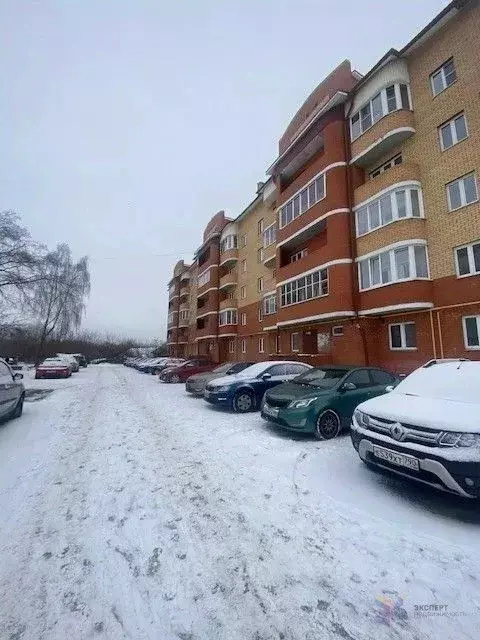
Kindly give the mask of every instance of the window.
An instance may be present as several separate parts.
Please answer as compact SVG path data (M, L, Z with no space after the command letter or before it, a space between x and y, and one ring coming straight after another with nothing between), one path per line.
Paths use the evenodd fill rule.
M246 247L247 245L247 234L243 234L241 237L241 245L242 247Z
M272 294L265 297L263 303L264 303L264 307L263 311L264 315L269 315L275 313L276 313L276 294Z
M390 324L389 327L390 350L411 350L416 349L417 345L416 336L416 326L414 322L404 322L406 323Z
M241 316L241 323L244 327L247 323L247 315L246 313L242 313Z
M241 293L241 299L246 299L246 287L244 286L242 286L240 291Z
M403 161L402 154L398 154L383 164L379 167L378 167L369 173L371 180L394 166L402 164Z
M241 270L244 274L247 270L247 263L246 259L243 259L241 263Z
M305 248L295 253L290 256L290 263L293 263L301 259L307 255L308 255L308 250Z
M458 277L470 275L480 274L480 242L479 242L461 247L455 249L456 270Z
M257 290L258 292L262 292L264 288L264 282L263 277L261 277L257 279Z
M208 270L200 275L197 280L197 285L199 288L203 286L209 282L210 280L210 269L208 269Z
M396 110L403 109L407 110L411 109L411 104L408 85L404 84L393 84L383 89L357 111L350 119L350 128L352 142L375 124L379 120L386 115Z
M261 303L258 309L258 321L261 323L263 320L263 308Z
M299 375L306 372L309 368L303 364L300 363L296 364L291 363L293 364L286 364L286 374L289 375Z
M277 376L282 376L286 375L286 366L283 364L276 364L278 365L274 365L267 369L264 373L268 373L273 377Z
M442 125L438 128L441 148L443 151L455 145L459 142L467 138L468 135L466 121L464 113L461 113Z
M446 185L448 205L449 211L453 211L478 200L478 198L475 171L451 182Z
M385 285L391 282L418 279L428 279L428 266L426 249L425 245L416 244L414 245L408 245L389 250L359 261L359 268L360 288L363 290Z
M431 74L430 78L432 91L433 95L436 96L456 81L457 77L453 58L448 59L441 67Z
M234 309L227 309L219 313L219 326L232 325L237 325L237 311Z
M328 269L321 269L319 270L289 282L281 286L281 306L283 307L323 296L328 294Z
M276 239L276 225L274 222L273 224L266 228L263 233L263 247L265 248L275 243Z
M389 373L378 369L374 369L369 371L374 385L389 385L395 382L395 378Z
M260 353L264 353L265 349L264 348L264 339L262 336L258 341L258 352Z
M181 310L179 313L179 319L182 320L188 320L189 316L189 310Z
M231 353L235 353L235 340L229 340L228 345L228 352Z
M264 226L264 222L263 218L257 221L257 233L258 235L262 235L263 234Z
M234 249L237 248L237 236L235 235L228 235L221 241L220 248L220 252L223 253L228 250Z
M468 349L480 349L480 316L468 316L462 318L463 326L464 337L465 347Z
M246 348L246 340L244 339L242 339L241 344L241 350L242 354L245 354L247 349Z
M370 379L369 372L367 369L360 369L355 371L354 371L345 379L345 383L351 383L355 384L356 388L365 388L373 385Z
M336 326L332 327L332 335L335 336L343 336L344 334L344 330L342 325L338 325L340 326Z
M263 248L259 248L258 250L257 248L257 261L258 263L262 263L264 258L264 254L263 256L264 251Z
M313 206L325 197L326 188L325 187L325 175L324 173L317 176L309 183L304 187L300 193L296 195L280 208L280 228L284 227L297 217Z
M421 195L421 190L417 187L412 186L410 187L406 186L401 188L395 189L363 206L356 210L356 231L357 237L364 235L380 227L397 220L409 217L423 217L423 203Z
M301 341L300 338L300 333L296 332L291 334L291 351L294 352L299 352L300 350L300 345Z
M175 318L175 313L177 312L172 312L168 314L168 324L172 324L173 323Z

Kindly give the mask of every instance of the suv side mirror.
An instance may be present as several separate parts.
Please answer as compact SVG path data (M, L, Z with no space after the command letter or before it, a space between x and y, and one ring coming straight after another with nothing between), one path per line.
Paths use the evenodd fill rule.
M354 383L350 382L346 382L342 385L341 390L344 391L352 391L357 389L357 387Z
M262 377L263 380L266 381L270 380L272 377L273 376L269 373L267 372L263 374Z
M395 385L387 385L385 388L385 392L388 392L386 393L393 391L395 387L393 386Z
M20 380L24 378L22 377L24 377L22 373L15 373L14 376L14 380Z

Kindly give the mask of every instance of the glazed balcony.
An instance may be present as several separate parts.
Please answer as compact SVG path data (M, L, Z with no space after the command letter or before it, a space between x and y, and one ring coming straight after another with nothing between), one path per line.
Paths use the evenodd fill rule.
M401 109L388 114L380 119L371 127L351 143L351 164L362 167L367 167L372 165L376 160L392 151L415 133L414 122L414 115L412 111Z
M226 291L234 289L237 286L238 274L236 269L233 269L221 277L219 281L219 291Z
M188 317L186 318L179 318L177 327L179 328L183 327L184 328L188 327L190 322L190 318Z
M418 165L414 163L403 163L405 164L396 165L385 171L373 179L369 179L363 184L354 190L354 201L356 206L369 199L390 186L401 182L414 181L420 182L420 169Z
M210 276L207 282L198 286L197 291L197 298L201 298L204 297L213 291L218 290L219 281L218 270L218 265L209 269Z

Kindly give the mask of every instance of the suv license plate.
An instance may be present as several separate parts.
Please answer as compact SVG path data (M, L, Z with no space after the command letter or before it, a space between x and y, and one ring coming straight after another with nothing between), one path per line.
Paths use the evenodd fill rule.
M405 467L414 470L419 471L419 460L415 457L399 453L391 450L376 446L374 446L373 450L374 456L378 458L389 462L398 466Z

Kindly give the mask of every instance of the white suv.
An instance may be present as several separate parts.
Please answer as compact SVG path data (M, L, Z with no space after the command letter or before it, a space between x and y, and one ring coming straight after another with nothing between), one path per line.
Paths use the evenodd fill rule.
M365 463L386 469L392 472L464 497L480 498L480 362L464 360L433 360L412 373L390 392L360 404L354 412L351 428L352 442L360 457Z

